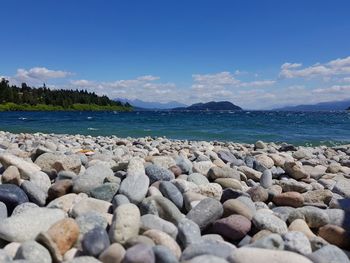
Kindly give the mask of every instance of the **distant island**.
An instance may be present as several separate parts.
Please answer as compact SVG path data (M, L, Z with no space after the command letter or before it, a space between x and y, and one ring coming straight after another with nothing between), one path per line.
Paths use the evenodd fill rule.
M335 101L323 102L315 104L300 105L294 106L288 106L280 108L275 109L273 110L282 111L342 111L348 108L350 104L350 99L345 99L347 100Z
M211 102L205 103L197 103L192 105L188 107L180 107L172 109L172 110L179 111L235 111L242 110L242 108L228 101L222 101L218 102L212 101Z
M123 103L128 103L133 106L135 110L141 109L146 110L167 110L180 107L187 107L188 105L175 101L171 101L166 103L156 102L152 101L152 102L140 100L141 99L134 99L120 98L116 98L115 101L119 101Z
M110 100L107 96L99 96L92 92L88 92L85 90L76 90L54 89L47 88L45 84L40 88L29 87L26 83L22 83L21 88L14 85L10 85L8 80L2 78L0 82L0 111L78 111L132 111L132 107L128 102L124 103L117 101Z

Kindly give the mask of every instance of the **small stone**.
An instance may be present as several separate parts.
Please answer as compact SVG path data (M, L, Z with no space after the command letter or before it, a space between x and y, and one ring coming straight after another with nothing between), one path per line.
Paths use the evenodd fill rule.
M304 202L304 198L303 195L297 192L286 192L274 196L272 200L276 205L281 206L299 207L303 206Z
M229 216L233 214L236 214L241 215L245 217L250 220L251 220L254 214L255 214L255 210L251 210L247 205L237 199L229 199L223 203L224 213L225 216Z
M265 170L262 174L260 178L260 185L265 188L267 189L268 188L272 186L272 174L270 170Z
M105 183L95 188L90 191L90 196L94 198L106 201L111 202L113 198L116 194L119 188L119 184L113 183Z
M57 181L53 184L51 186L48 190L48 200L51 201L57 198L65 195L71 192L73 188L73 181L71 180L66 179L62 180L59 180Z
M133 237L132 237L127 240L124 245L125 248L129 248L138 244L143 244L148 245L152 247L156 245L155 244L154 241L150 238L142 235L138 235Z
M178 234L178 230L176 226L172 223L163 219L158 216L151 214L146 214L141 217L141 221L140 228L141 232L144 232L151 229L156 229L166 233L175 239L177 239L176 238Z
M259 140L259 142L258 140L255 144L255 149L266 149L267 147L267 146L264 142Z
M305 170L300 162L289 162L289 161L284 164L284 168L287 174L293 178L297 180L299 180L310 177L309 176L309 175L306 170Z
M219 178L214 181L214 182L219 184L223 187L221 188L231 188L239 190L243 190L243 188L239 180L238 180L231 178Z
M169 167L169 169L175 176L176 177L180 176L182 173L182 171L180 167L176 165Z
M226 238L233 241L238 241L242 239L249 232L251 228L251 224L250 220L243 216L239 215L230 215L230 216L217 220L213 223L213 232L219 234L225 238Z
M138 244L126 250L126 252L124 258L122 262L125 263L155 263L155 256L151 246L150 248L150 246L143 244Z
M118 243L114 243L111 245L100 254L99 259L101 261L104 263L122 263L125 253L125 248L124 250L123 246Z
M251 168L247 166L241 166L237 168L239 169L238 170L244 173L248 179L251 179L255 181L255 182L259 182L262 175L262 172L257 171L252 168ZM265 168L264 170L266 170Z
M91 230L84 235L82 242L82 247L84 252L88 255L92 256L97 257L108 247L109 247L110 243L108 235L105 229L100 227L96 227Z
M288 219L289 215L294 209L294 208L287 206L279 206L272 208L272 210L274 214L275 215L281 219L286 222Z
M175 175L169 170L153 164L146 167L145 171L150 180L150 184L152 184L157 181L169 181L173 179L175 179Z
M18 205L29 201L27 196L23 190L17 186L12 184L2 184L4 185L0 185L0 201L4 203L7 207L8 215L11 215L16 206L18 206Z
M184 248L192 244L200 241L201 239L201 232L199 226L191 220L187 219L188 218L184 218L179 222L178 227L178 233L177 237L180 242Z
M222 204L218 201L214 199L210 198L206 198L202 200L201 200L194 208L190 210L186 217L191 220L198 224L201 230L203 230L222 216L223 212L223 208Z
M247 192L250 196L253 202L266 202L268 198L268 191L262 187L260 186L253 186L255 187L251 187Z
M6 168L10 167L8 166L13 166L17 167L23 179L29 179L31 174L35 173L41 170L41 168L37 165L33 163L29 162L26 161L14 155L10 154L1 154L0 157L0 163Z
M264 212L259 212L262 210L259 210L254 216L252 220L253 224L259 229L266 229L271 231L272 232L280 234L284 234L288 231L286 223L277 217L272 214L271 214Z
M304 201L307 203L323 203L327 205L329 204L333 196L332 192L329 190L320 189L320 190L309 191L305 193L303 193Z
M199 173L193 173L187 176L189 177L186 179L190 182L192 182L196 184L196 185L209 184L209 180L203 175Z
M34 163L39 166L42 170L43 171L49 174L54 170L58 172L62 170L67 170L75 172L77 174L80 172L81 162L80 156L76 154L66 155L47 152L47 153L42 154L36 159Z
M292 211L289 216L288 221L292 222L296 219L303 219L307 223L309 227L314 228L318 228L325 225L329 223L329 217L327 213L323 210L319 208L310 206L306 206L304 207L298 208Z
M222 258L212 255L200 255L202 256L198 256L191 259L190 260L182 261L184 263L214 263L212 262L219 263L228 263L228 261Z
M159 185L159 189L163 196L169 199L170 200L180 209L183 207L183 197L181 193L175 185L170 182L165 181L161 181Z
M20 177L20 173L17 167L15 166L9 166L3 173L1 179L2 183L5 184L14 184L18 186L20 186L20 182L21 178Z
M297 219L293 221L292 221L289 226L289 231L296 231L301 232L310 239L315 237L315 235L311 230L305 221L301 219Z
M226 166L224 167L219 167L215 166L211 168L210 169L208 172L208 176L211 180L215 180L219 178L230 178L238 180L240 180L240 173L236 170Z
M14 258L16 260L22 260L20 259L26 260L29 262L36 262L51 263L52 261L49 251L44 247L38 243L34 241L30 240L32 241L27 241L22 243L18 249L16 254Z
M63 256L67 251L73 247L78 238L79 232L79 227L77 223L73 219L69 218L65 218L57 222L50 227L47 232L42 232L37 236L36 240L43 245L49 250L55 261L63 261Z
M318 235L327 241L331 244L335 245L341 248L349 250L350 248L350 236L348 232L343 228L342 227L330 224L328 224L319 228L319 230Z
M113 210L117 208L119 206L123 204L125 204L130 203L129 199L124 195L120 194L118 194L114 196L112 201L113 209Z
M47 206L49 208L57 208L61 209L66 212L66 213L71 212L72 207L83 199L88 198L87 196L80 194L79 195L72 193L70 193L57 198L51 201Z
M293 191L301 193L307 192L312 190L312 186L304 182L299 182L294 179L290 179L286 180L281 180L277 183L282 187L283 192L289 192Z
M315 263L349 263L350 261L346 254L339 248L333 245L326 245L309 255L309 258Z
M256 240L248 246L251 247L264 249L277 250L283 250L284 248L284 243L282 238L279 234L271 233Z
M45 173L41 171L31 174L30 178L30 182L31 182L38 186L43 192L47 193L49 188L51 187L51 181L48 175Z
M122 194L126 196L130 201L131 202L137 204L141 202L145 197L146 196L149 184L149 177L143 174L136 174L134 175L130 175L125 178L121 183L119 190L119 194Z
M123 244L130 238L138 235L140 226L140 213L139 209L136 205L129 203L131 204L123 204L115 209L113 217L112 224L109 230L109 236L112 243L117 242Z
M86 213L91 211L95 211L102 214L107 218L109 217L108 214L112 206L109 202L93 198L83 198L75 204L72 208L70 212L71 216L75 218Z
M268 169L272 168L274 166L274 162L268 155L264 154L260 154L256 156L255 157L257 162L258 162L262 165Z
M2 202L0 202L0 220L4 219L8 217L8 213L6 205Z
M39 206L35 204L30 202L25 202L27 203L23 203L19 205L14 209L12 215L10 216L15 216L21 214L25 211L29 210L33 208L38 208Z
M206 176L211 167L213 167L213 163L210 161L201 161L199 162L193 162L193 172L199 173Z
M46 203L47 193L43 192L41 188L40 188L35 184L30 181L25 180L21 185L22 190L25 192L28 197L30 201L38 205L39 206L45 206Z
M162 245L157 245L152 247L155 256L155 260L156 262L167 263L178 263L178 259L176 257L170 249Z
M312 250L311 245L307 237L304 233L295 231L293 231L286 233L283 237L285 250L287 250L298 253L304 255L306 255L312 253Z

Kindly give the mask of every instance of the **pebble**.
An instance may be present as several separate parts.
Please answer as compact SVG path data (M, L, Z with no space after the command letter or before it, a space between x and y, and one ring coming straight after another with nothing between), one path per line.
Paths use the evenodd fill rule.
M277 250L283 250L284 248L284 242L282 238L279 234L271 233L270 233L263 236L261 238L257 239L252 243L248 246L251 247L264 249Z
M252 221L256 228L260 229L265 229L270 231L274 233L283 234L287 233L288 229L286 223L277 217L272 214L264 212L259 212L262 210L260 210L253 216Z
M141 202L145 197L146 196L149 184L149 177L141 173L142 174L138 173L140 174L129 175L123 180L120 186L119 190L119 194L123 194L124 195L128 198L130 202L137 204Z
M4 171L1 178L1 182L4 184L13 184L19 186L20 186L20 179L21 181L20 173L17 167L11 165Z
M8 213L6 205L2 202L0 202L0 220L4 219L8 217Z
M251 228L251 221L245 217L240 215L230 215L230 216L220 219L216 220L213 224L213 232L218 234L222 236L227 239L234 241L238 241L242 239L243 237L247 235Z
M31 174L33 174L41 170L41 168L37 165L33 163L29 162L28 162L14 155L10 154L0 154L0 163L6 168L10 166L14 166L18 168L19 171L22 179L29 179Z
M150 165L145 168L146 175L149 177L150 183L151 184L152 184L157 181L169 181L173 179L175 179L175 177L174 173L169 170L153 164L154 165Z
M313 252L309 257L314 263L349 263L350 261L346 254L339 248L333 245L327 245Z
M51 256L48 250L44 247L38 243L32 240L28 241L26 241L21 244L18 249L14 258L16 261L21 259L26 260L29 262L34 262L51 263L52 261Z
M154 253L155 257L155 262L168 263L178 263L179 261L170 249L162 245L155 245L157 246L153 246L152 249Z
M107 233L105 229L100 227L95 227L83 236L82 245L83 250L86 255L97 257L107 248L109 247L110 243L110 241Z
M126 252L124 258L122 262L125 263L155 263L155 256L151 246L150 246L143 244L138 244L126 250Z
M111 202L113 198L116 194L117 193L119 188L119 184L115 183L105 183L92 189L89 193L90 196L94 198L106 201Z
M180 209L183 207L183 198L182 194L176 186L170 182L166 181L162 181L159 185L159 189L163 196L167 198L171 201Z
M319 228L318 235L324 239L331 244L335 245L341 248L349 250L350 248L350 236L348 231L341 227L336 225L328 224Z
M190 245L199 242L201 239L201 231L198 225L191 220L187 219L188 218L183 218L179 223L177 227L178 227L178 233L177 238L180 242L180 243L184 249L185 248Z
M246 204L237 199L229 199L223 203L224 215L225 216L229 216L233 214L236 214L241 215L245 217L250 220L252 219L254 214L255 214L255 210L250 209Z
M267 189L272 186L273 182L272 181L272 175L271 171L267 169L268 170L265 170L262 174L260 178L260 185L265 188Z
M304 202L304 196L298 192L286 192L284 193L278 194L274 196L272 200L276 205L281 206L299 207L303 206Z
M323 210L319 208L310 206L306 206L304 207L298 208L292 211L289 215L288 222L292 222L296 219L303 219L307 223L309 227L314 228L318 228L329 223L329 218L327 213Z
M29 201L27 196L23 190L17 186L12 184L0 184L0 201L4 203L7 207L8 215L11 215L16 206Z
M30 201L38 205L39 206L45 206L46 203L47 193L43 192L41 188L40 188L35 184L30 181L25 180L21 185L22 190L24 191Z
M283 235L284 244L284 248L289 251L296 252L303 255L307 255L312 253L312 250L310 242L306 235L304 233L296 231L291 231Z
M187 180L190 182L192 182L196 184L197 185L202 185L209 184L209 180L203 175L199 173L193 173L189 175L188 174Z
M99 259L101 261L104 263L121 263L125 255L125 250L123 246L118 243L114 243L112 244L100 254Z
M62 179L64 180L59 180L52 184L48 190L48 200L51 201L55 199L65 195L71 192L72 192L73 186L73 181L68 179Z
M141 233L151 229L156 229L166 233L175 239L177 239L176 238L178 234L178 228L172 223L163 219L158 216L151 214L146 214L142 216L141 215L140 229Z

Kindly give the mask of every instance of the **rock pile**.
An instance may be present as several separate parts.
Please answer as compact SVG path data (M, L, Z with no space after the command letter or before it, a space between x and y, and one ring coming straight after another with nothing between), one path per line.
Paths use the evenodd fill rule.
M212 142L169 140L164 138L138 138L96 137L76 135L32 134L14 134L0 131L0 262L6 262L133 263L173 263L177 262L198 263L248 263L255 262L278 263L321 263L326 262L349 263L350 247L350 145L330 147L297 147L285 144L278 145L259 141L255 144L242 144L230 142Z

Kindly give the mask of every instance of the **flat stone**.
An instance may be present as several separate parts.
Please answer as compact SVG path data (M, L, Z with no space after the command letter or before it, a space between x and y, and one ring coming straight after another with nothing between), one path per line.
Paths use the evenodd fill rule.
M222 216L223 212L223 208L222 204L218 201L214 199L210 198L206 198L202 200L201 200L194 208L190 210L186 217L191 220L198 224L201 230L203 230Z
M254 214L255 214L255 209L254 211L249 208L246 204L242 202L237 199L229 199L223 203L224 214L225 216L229 216L235 214L241 215L245 217L250 220L251 220Z
M53 224L65 217L65 213L60 209L38 208L33 208L22 212L22 213L12 217L7 218L0 222L0 238L12 242L20 242L35 239L36 236L41 232L47 231Z
M254 216L252 220L252 221L256 228L261 229L266 229L274 233L283 234L284 234L288 231L286 223L274 215L269 213L263 212L262 213L260 209Z
M213 232L219 234L225 238L234 241L238 241L242 239L249 232L251 228L251 221L245 217L240 215L230 215L230 216L220 219L216 220L213 224Z
M77 217L91 211L95 211L104 215L104 216L108 216L105 214L108 214L111 209L112 205L109 202L93 198L84 198L77 202L73 207L70 213L72 217L76 218Z
M243 188L239 180L238 180L231 178L219 178L214 181L214 182L219 184L223 188L231 188L239 190L243 190Z
M298 192L286 192L284 193L278 194L274 196L272 200L276 205L281 206L299 207L303 206L304 202L304 196Z
M29 201L27 196L23 190L17 186L12 184L2 184L4 185L0 185L0 201L4 203L7 207L8 215L11 215L16 206L18 206L18 205Z
M210 169L208 172L208 176L211 180L215 180L219 178L230 178L238 180L240 180L240 173L236 170L226 166L224 167L219 167L215 166L211 168Z
M110 243L110 241L107 233L105 229L100 227L95 227L84 235L82 242L82 248L86 255L97 257L107 248L109 247Z
M148 245L152 247L156 245L155 244L153 240L148 237L142 235L139 235L132 237L127 240L124 245L124 246L126 249L136 245L139 244L143 244Z
M175 175L169 170L153 164L154 165L150 165L145 168L146 175L149 177L150 181L151 185L152 184L157 181L169 181L175 179Z
M304 182L299 182L294 179L289 179L287 180L281 180L277 182L282 188L283 192L291 192L293 191L301 193L302 193L313 190L311 185Z
M286 222L288 220L289 216L289 215L294 209L294 208L287 206L278 206L273 208L272 209L272 210L274 214L275 215L281 219Z
M255 156L256 161L260 163L262 165L268 169L272 168L274 166L274 162L268 155L264 154L258 154L260 155Z
M123 259L125 254L125 250L123 246L118 243L114 243L112 244L100 254L99 259L101 261L104 263L121 263Z
M237 168L239 169L238 170L244 173L248 179L251 179L257 182L259 182L262 175L262 172L257 171L252 168L251 168L247 166L241 166Z
M327 205L329 204L333 196L332 192L330 190L318 189L320 190L309 191L305 193L303 193L304 201L307 203L323 203Z
M149 184L149 179L146 175L142 174L137 174L133 175L130 175L125 178L121 183L119 190L119 194L122 194L126 196L130 201L131 202L137 204L141 202L145 197L146 196Z
M22 243L18 249L16 254L14 258L16 261L19 260L26 260L29 262L36 262L51 263L52 261L49 251L44 247L38 243L34 241L30 240L31 241L26 241Z
M332 188L332 192L339 194L345 198L350 198L350 183L349 179L347 179L343 178L345 179L338 180L333 189Z
M308 172L305 170L300 162L291 162L287 161L289 162L285 162L284 167L285 170L288 175L296 180L300 180L306 178L307 178L310 176Z
M84 196L81 194L78 195L73 193L69 193L69 194L64 195L53 200L46 206L49 208L58 208L68 213L76 203L80 202L82 199L87 198L88 198L86 195Z
M220 159L226 163L233 163L236 159L236 158L231 152L223 150L220 150L217 154Z
M267 249L255 248L248 248L244 247L236 250L234 252L230 258L230 262L241 263L261 262L276 263L313 263L309 259L303 256L293 252L287 251L271 250Z
M160 191L163 195L165 197L172 201L179 209L182 209L183 205L183 198L182 194L175 185L170 182L165 181L161 181L159 185L159 189Z
M46 203L47 193L43 192L41 188L40 188L35 184L30 181L25 180L21 185L22 190L25 192L28 197L29 200L39 206L45 206Z
M29 210L33 208L38 208L39 206L35 204L30 202L25 202L27 203L23 203L17 206L16 207L13 211L11 216L15 216L21 214L25 211Z
M150 214L146 214L142 216L141 215L141 220L140 229L141 233L151 229L156 229L166 233L175 239L177 239L176 238L178 234L178 230L176 226L172 223L163 219L156 215Z
M140 226L140 218L141 218L139 209L136 205L129 203L131 204L124 204L116 208L114 212L112 224L109 230L109 236L112 243L117 242L123 244L130 238L138 235Z
M48 175L45 173L41 171L31 174L30 178L30 182L31 182L38 186L43 192L47 193L49 189L51 186L51 181Z

